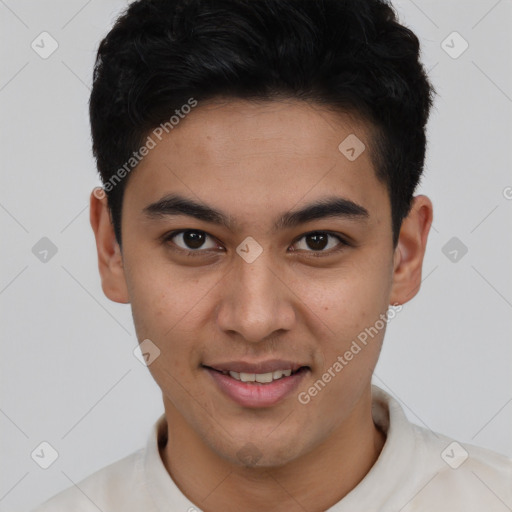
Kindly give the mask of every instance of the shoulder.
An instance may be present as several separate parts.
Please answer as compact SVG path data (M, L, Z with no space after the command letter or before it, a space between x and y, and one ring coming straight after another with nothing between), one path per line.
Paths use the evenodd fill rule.
M134 497L144 495L136 491L144 482L143 473L143 466L144 448L133 453L109 465L102 468L80 481L70 486L32 510L31 512L62 512L72 510L76 512L95 512L99 510L138 510L139 504L135 503Z
M415 502L419 504L443 503L443 510L453 510L497 512L508 510L512 507L512 458L481 447L457 441L448 437L414 425L414 431L420 453L421 464L429 468L426 477L419 487Z
M378 510L388 512L430 512L434 510L438 512L504 512L512 510L512 458L487 449L457 440L410 422L406 416L401 405L391 395L374 386L374 420L387 434L387 439L380 457L373 471L373 477L366 480L372 484L368 490L376 493L375 489L384 481L387 489L385 496L380 496L380 501L385 504Z

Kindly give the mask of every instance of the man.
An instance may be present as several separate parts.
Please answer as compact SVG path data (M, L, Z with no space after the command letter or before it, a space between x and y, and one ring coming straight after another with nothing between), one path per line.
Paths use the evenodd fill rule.
M462 444L409 423L397 402L370 382L382 345L386 324L419 291L423 258L433 214L430 199L413 195L425 161L425 129L434 92L420 63L418 38L396 20L392 7L380 0L142 0L132 3L99 47L90 106L93 147L104 189L91 193L91 223L95 234L103 292L113 301L131 304L136 331L148 368L162 390L165 412L156 423L145 448L101 470L42 505L37 511L277 511L500 511L512 508L512 461L490 451Z

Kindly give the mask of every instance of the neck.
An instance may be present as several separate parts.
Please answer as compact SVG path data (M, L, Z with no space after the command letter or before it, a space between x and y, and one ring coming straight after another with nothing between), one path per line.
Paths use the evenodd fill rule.
M175 483L188 498L206 512L259 512L263 509L294 511L325 511L346 496L365 476L377 460L385 441L385 436L374 424L371 415L371 395L369 391L347 420L310 452L282 466L266 468L253 467L249 468L233 464L210 449L170 403L165 402L168 433L168 441L161 451L162 461Z

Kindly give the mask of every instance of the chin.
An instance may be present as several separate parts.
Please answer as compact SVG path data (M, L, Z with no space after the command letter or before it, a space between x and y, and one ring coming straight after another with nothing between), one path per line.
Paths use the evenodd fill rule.
M234 452L231 444L229 454L224 453L222 456L228 459L230 463L245 468L257 468L266 469L282 467L296 459L302 454L297 441L289 442L291 438L287 438L288 443L284 445L284 440L275 439L273 443L269 443L269 439L264 436L260 438L254 438L254 436L249 436L248 441L244 443L238 442Z

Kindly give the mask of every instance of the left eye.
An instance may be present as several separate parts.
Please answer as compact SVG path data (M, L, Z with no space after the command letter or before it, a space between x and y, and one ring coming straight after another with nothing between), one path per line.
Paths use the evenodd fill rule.
M330 252L323 249L332 249L332 247L336 247L338 245L342 246L347 245L341 237L331 234L327 232L312 232L302 236L294 245L298 245L301 240L305 240L305 251L311 249L312 252ZM338 241L337 245L336 243L329 242L329 238L337 240ZM300 248L298 249L304 249L304 247Z

